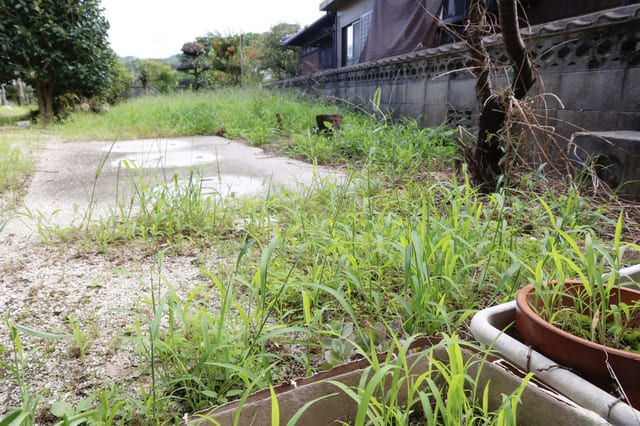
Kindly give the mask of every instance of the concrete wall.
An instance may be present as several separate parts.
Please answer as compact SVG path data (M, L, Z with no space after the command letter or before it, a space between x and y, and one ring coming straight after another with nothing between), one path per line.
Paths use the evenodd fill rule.
M540 25L524 31L526 42L536 61L540 75L538 82L530 93L538 103L538 112L547 116L539 118L547 125L553 126L559 135L566 137L578 130L640 130L640 5L633 5L565 20ZM302 88L321 95L331 95L367 107L378 87L382 93L382 107L396 117L416 117L423 126L435 126L443 123L475 125L480 108L475 97L475 80L469 69L471 65L468 51L461 42L372 62L318 73L281 82L281 86ZM493 80L499 85L506 85L508 59L502 47L500 35L486 38L490 53L497 63L506 65L504 69L496 69ZM543 113L542 102L546 102L547 109Z

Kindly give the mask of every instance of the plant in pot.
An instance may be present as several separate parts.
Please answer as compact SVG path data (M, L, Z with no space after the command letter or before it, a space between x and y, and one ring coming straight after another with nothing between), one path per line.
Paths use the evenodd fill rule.
M516 304L516 324L519 332L527 344L551 359L573 370L598 386L619 396L635 408L640 408L640 291L620 282L619 272L622 256L627 247L638 249L637 245L619 242L623 223L621 216L617 223L613 250L587 233L582 245L563 230L557 229L558 235L571 249L573 256L562 254L553 243L546 259L530 270L535 276L534 283L526 286L518 292ZM552 280L544 280L545 263L553 265ZM579 279L566 279L568 274L574 275Z

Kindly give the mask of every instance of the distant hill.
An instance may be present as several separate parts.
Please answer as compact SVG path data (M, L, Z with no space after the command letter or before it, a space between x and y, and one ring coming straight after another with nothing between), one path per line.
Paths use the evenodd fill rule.
M170 66L178 65L179 61L179 54L175 54L175 55L165 58L151 58L154 60L160 62L165 63ZM119 57L119 60L123 63L131 62L140 59L134 56L128 56L124 57Z

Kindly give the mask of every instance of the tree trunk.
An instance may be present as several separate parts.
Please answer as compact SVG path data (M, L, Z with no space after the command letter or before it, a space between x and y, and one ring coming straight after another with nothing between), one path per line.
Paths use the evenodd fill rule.
M7 105L8 102L7 101L6 95L5 86L6 85L2 84L0 86L0 105L3 106Z
M26 105L25 99L25 95L24 84L21 79L17 79L13 81L15 85L18 104L19 106L23 106Z
M54 85L51 83L45 84L38 81L35 85L38 101L39 113L42 118L44 122L49 122L52 116L53 110L54 98L53 91Z
M525 45L520 35L518 21L517 4L517 0L498 0L499 17L504 45L513 66L515 73L515 77L512 83L512 90L516 99L523 99L535 82L533 75L533 67Z
M478 121L478 136L474 150L469 161L469 171L474 182L479 185L482 192L495 191L500 176L504 171L501 161L504 155L498 134L505 125L506 112L509 105L508 94L496 95L492 90L489 78L489 70L490 58L482 42L482 37L487 33L486 12L486 0L473 0L470 7L468 33L468 43L471 50L475 68L477 97L483 107ZM517 0L497 0L503 40L505 48L514 68L515 76L511 86L511 94L517 99L523 99L535 81L533 76L532 65L519 32L517 9Z

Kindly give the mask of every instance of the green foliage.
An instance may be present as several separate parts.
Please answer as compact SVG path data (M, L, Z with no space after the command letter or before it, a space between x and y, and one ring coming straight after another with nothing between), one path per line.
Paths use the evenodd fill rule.
M128 100L133 81L133 76L121 61L114 56L111 69L111 83L102 96L106 102L112 105Z
M183 53L180 57L179 70L189 74L189 77L181 81L181 86L197 89L205 87L214 87L237 86L248 83L258 83L262 81L262 75L260 74L258 58L262 48L260 35L253 33L224 36L216 33L197 38L195 42L187 43L183 46Z
M14 123L18 121L31 119L31 115L34 111L34 106L22 106L8 105L6 106L0 106L0 126Z
M422 424L455 426L460 425L517 425L516 411L521 402L520 397L533 374L529 373L520 385L509 395L503 395L503 402L492 410L488 399L491 389L491 383L480 386L480 376L483 359L465 352L463 348L473 346L454 337L446 337L439 343L413 355L409 348L415 338L409 338L405 343L395 340L385 359L380 361L373 353L362 353L370 362L371 366L365 369L357 386L351 387L337 381L330 381L357 404L357 413L351 424L358 425ZM428 365L427 369L415 368L419 364ZM401 399L402 392L406 393Z
M195 89L244 85L261 83L265 78L272 79L279 79L292 77L299 74L299 49L295 48L284 49L279 43L283 38L298 31L299 27L295 25L283 23L272 27L270 31L262 34L253 33L228 35L224 36L218 33L211 33L184 44L178 67L186 76L180 83L181 87Z
M110 72L114 55L108 44L107 33L109 25L101 13L99 0L45 0L37 2L26 0L5 0L0 5L0 81L7 81L16 78L21 78L35 89L39 100L40 112L45 120L49 119L59 98L67 93L89 98L101 94L103 90L110 82Z
M25 149L5 136L0 136L0 194L18 189L28 173L32 170L33 160Z
M620 271L625 251L629 249L636 251L640 250L638 245L621 241L623 223L621 212L616 223L612 245L600 240L595 230L589 227L576 227L565 231L562 222L554 213L545 201L541 200L553 230L553 239L547 242L545 256L534 265L524 265L529 279L535 287L535 298L532 302L532 306L543 319L564 330L588 340L619 349L625 349L630 342L622 342L636 330L635 319L640 313L640 300L630 305L620 301L612 302L620 297L619 291ZM580 280L577 285L566 286L565 281L576 276ZM558 248L563 245L564 250Z
M263 34L263 50L260 59L260 68L271 76L272 79L278 80L293 77L299 74L300 68L300 62L299 58L300 52L299 48L292 47L285 49L279 44L285 37L290 36L299 31L300 27L297 25L282 23L271 28L269 32Z
M177 78L176 74L171 67L162 62L151 59L146 59L142 60L137 60L127 63L133 70L136 80L141 83L147 95L152 91L156 93L165 94L173 92L176 88L177 82Z

